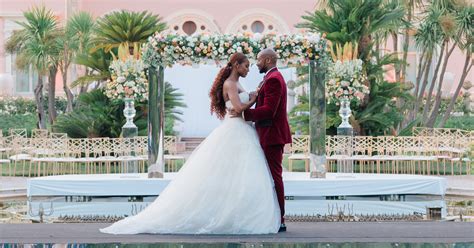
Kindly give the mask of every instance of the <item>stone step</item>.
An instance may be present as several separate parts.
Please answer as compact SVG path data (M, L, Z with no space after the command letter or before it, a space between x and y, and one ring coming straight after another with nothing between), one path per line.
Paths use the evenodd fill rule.
M4 189L0 189L0 200L11 200L15 199L22 198L26 197L27 192L26 188L2 188Z
M26 193L26 188L4 188L0 189L0 195L7 194L13 194L22 193Z
M4 201L7 200L11 200L22 199L26 197L27 195L25 191L24 193L10 194L0 194L0 200Z
M185 139L187 138L183 138L182 137L181 142L201 142L205 139L203 138L191 138Z
M201 137L182 137L181 140L181 142L185 142L186 146L185 152L191 152L195 150L202 142L205 138Z

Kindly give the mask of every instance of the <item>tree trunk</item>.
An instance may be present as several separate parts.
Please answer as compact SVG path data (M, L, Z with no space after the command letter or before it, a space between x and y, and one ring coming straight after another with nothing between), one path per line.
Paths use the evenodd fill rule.
M63 76L63 89L66 95L67 99L67 103L66 112L68 113L73 111L73 101L74 97L67 83L68 68L69 66L65 64L62 72Z
M52 66L49 68L48 87L48 106L49 122L52 126L55 121L57 116L57 112L55 102L56 81L56 77L57 71L58 71L57 66Z
M453 109L456 101L459 95L460 91L469 72L472 67L471 57L472 55L468 52L466 52L466 57L463 69L461 78L459 82L455 92L453 96L441 121L438 126L439 128L443 127L450 116Z
M73 111L73 101L74 97L71 90L70 89L67 82L68 73L68 69L71 63L72 55L69 51L70 47L66 45L64 47L63 55L63 59L61 64L60 67L62 75L63 83L63 89L66 95L67 100L66 113L69 113Z
M88 86L89 85L81 85L79 89L79 95L83 94L83 93L87 92ZM86 68L85 76L86 75L92 74L91 73L87 67Z
M393 46L393 51L396 55L398 60L399 57L398 48L398 37L397 33L393 32L392 34ZM400 82L400 71L401 69L399 65L397 64L395 64L395 71L396 81L399 82Z
M428 60L424 60L425 56L425 52L423 49L420 59L418 63L418 73L416 77L416 82L414 82L415 86L415 90L414 95L415 97L418 96L420 83L421 83L422 76L426 68L426 64Z
M46 129L46 119L44 107L43 102L43 80L42 75L38 73L38 83L34 90L36 104L37 106L38 124L38 128L42 129Z
M404 80L405 80L406 76L406 66L409 44L409 32L410 28L408 25L405 30L403 48L403 57L401 71L401 75ZM407 22L410 23L411 23L412 19L412 12L414 9L414 2L412 1L411 0L408 7L408 11Z
M422 82L423 76L424 73L428 66L429 58L429 57L426 53L424 49L418 65L418 73L416 78L416 82L414 82L415 88L414 92L415 100L415 104L414 108L408 116L409 116L407 120L406 124L412 121L416 118L416 114L418 113L419 104L418 99L418 95L420 90L420 86ZM425 56L428 56L428 58L425 58Z
M438 109L441 103L442 93L442 86L444 81L444 77L446 70L448 61L453 51L456 46L456 43L453 43L452 47L450 48L445 57L443 63L443 67L440 74L438 88L434 106L431 112L430 118L429 118L427 123L427 127L434 127L435 122L439 113Z
M364 61L368 61L369 59L369 55L370 53L369 48L372 41L371 35L363 35L365 36L361 37L358 43L358 52L360 59L362 59Z
M419 112L419 108L422 102L424 93L428 82L428 75L430 71L431 67L431 63L432 55L431 53L427 55L426 62L426 67L424 70L423 81L420 89L419 96L418 95L413 110L415 119L418 112Z
M439 69L440 68L444 53L444 49L447 43L443 42L442 45L440 52L440 53L433 76L425 105L423 111L423 115L422 119L423 125L424 125L428 114L431 107L431 99L434 88L437 80Z

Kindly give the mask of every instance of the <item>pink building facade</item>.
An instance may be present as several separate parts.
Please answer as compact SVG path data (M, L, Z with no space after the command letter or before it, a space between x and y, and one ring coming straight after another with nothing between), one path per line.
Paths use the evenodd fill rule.
M266 33L266 32L285 33L300 32L294 26L301 21L301 17L307 11L313 11L317 6L317 0L194 0L94 0L0 0L0 95L31 96L35 83L33 70L27 72L16 70L14 62L14 56L5 53L4 48L5 41L11 34L13 30L21 28L15 22L23 19L22 12L34 5L44 5L48 8L53 10L60 20L64 21L73 13L77 11L88 11L95 17L99 17L111 11L125 9L133 11L140 11L147 10L160 15L167 23L170 31L189 34L206 32L211 33L232 33L244 31ZM451 95L460 79L464 58L461 51L455 50L448 66L443 88L445 95ZM419 54L414 50L409 53L409 72L408 79L414 79L417 69L416 64ZM70 74L69 82L73 81L79 73L72 67ZM474 72L470 71L467 80L474 81ZM62 85L57 85L59 96L61 93ZM389 52L392 46L387 44L387 52Z

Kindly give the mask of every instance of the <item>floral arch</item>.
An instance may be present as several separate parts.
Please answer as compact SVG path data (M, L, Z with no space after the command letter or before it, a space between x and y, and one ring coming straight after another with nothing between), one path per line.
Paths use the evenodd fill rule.
M268 34L264 35L247 33L243 34L218 34L212 35L206 34L189 36L176 34L165 35L158 33L149 38L147 43L142 47L142 58L148 69L148 93L149 97L148 120L149 144L149 177L163 177L164 160L163 156L164 118L164 69L175 64L187 65L200 64L213 64L220 65L236 52L241 52L247 55L251 61L255 61L259 50L270 47L276 51L282 66L308 65L310 78L310 151L311 177L318 177L324 175L325 153L325 85L324 81L326 70L324 61L328 56L326 50L326 40L319 34L311 33L301 34L279 35Z

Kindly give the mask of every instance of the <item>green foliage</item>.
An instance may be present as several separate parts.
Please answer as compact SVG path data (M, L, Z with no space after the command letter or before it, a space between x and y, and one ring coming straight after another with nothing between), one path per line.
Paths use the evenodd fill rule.
M145 42L147 38L156 32L160 32L166 28L165 23L161 22L161 18L157 15L153 15L147 11L139 12L132 12L123 10L121 11L114 11L97 20L97 26L95 30L96 37L94 41L98 48L104 48L107 52L114 48L115 48L124 43L129 43L129 45L138 44Z
M81 85L88 85L95 81L100 83L105 81L110 78L110 74L109 67L111 60L112 62L112 57L110 53L106 53L103 49L98 49L92 52L84 54L80 54L76 56L75 61L76 64L85 66L94 73L93 73L80 77L71 84L72 88Z
M309 100L307 95L303 95L298 97L298 104L293 108L289 114L289 122L292 134L293 133L294 133L302 135L308 135L309 133Z
M375 62L366 63L366 68L370 82L370 93L366 100L360 106L353 102L351 104L352 116L351 123L360 135L380 135L394 132L394 131L403 119L405 112L411 105L413 99L405 85L400 83L391 83L383 80L383 65L392 63L396 58L390 55L386 55ZM293 132L298 130L303 134L307 134L309 127L309 112L308 95L299 96L299 102L291 112L289 120ZM326 104L326 128L328 134L336 134L337 128L342 121L338 113L340 107L333 103ZM308 71L305 66L297 69L301 82L297 81L297 85L308 84Z
M8 135L8 130L11 129L20 129L24 128L27 129L28 133L31 134L31 130L37 128L37 118L36 114L32 113L27 113L27 112L23 114L17 114L13 115L7 114L0 114L0 131L3 131L4 136Z
M121 133L121 128L125 122L125 118L123 115L123 110L124 104L122 100L111 100L107 98L103 91L99 89L86 93L80 95L76 102L76 105L73 112L58 116L57 120L53 127L53 131L68 133L69 137L77 138L90 137L119 137ZM173 134L173 126L175 120L180 120L179 116L183 113L178 109L186 107L182 97L183 95L176 90L170 83L166 82L165 89L165 135L169 135ZM139 135L147 135L147 118L148 102L135 102L136 115L134 119L134 122L138 128Z
M394 4L388 1L378 0L328 0L324 9L317 9L312 13L308 12L306 16L303 16L304 22L299 24L298 27L305 28L326 34L326 38L332 42L343 45L346 43L355 43L359 44L359 53L362 60L368 59L373 43L371 36L391 30L400 23L404 15L404 10L398 4Z
M123 123L123 119L120 114L120 105L112 102L105 96L101 90L97 90L82 94L81 94L76 101L76 106L73 112L68 113L58 116L57 120L53 127L53 131L67 133L69 137L75 138L94 137L118 137L120 134L120 124Z
M465 107L466 107L463 101L463 97L457 97L455 103L454 107L452 111L453 112L458 112L463 113L466 111ZM437 113L442 114L446 111L451 99L442 99Z
M444 127L445 128L453 128L467 130L474 130L474 116L458 116L454 117L454 116L448 119Z
M372 83L369 96L369 101L366 105L356 109L354 114L355 118L360 126L362 134L369 135L380 135L389 133L393 133L394 130L403 119L407 106L412 99L411 96L401 83L391 83L383 80L382 82ZM406 103L401 105L400 102Z
M22 98L20 97L18 98L5 98L0 100L0 114L9 116L12 115L17 115L34 114L36 111L36 104L34 100L26 98Z

